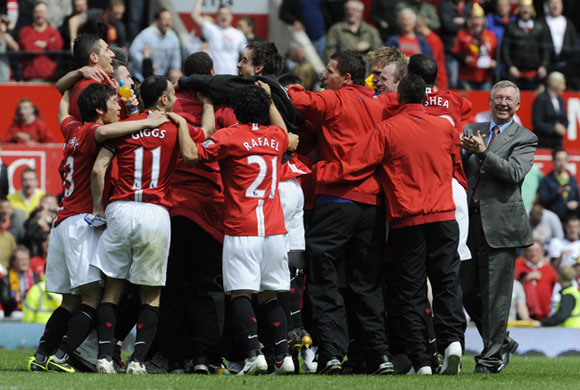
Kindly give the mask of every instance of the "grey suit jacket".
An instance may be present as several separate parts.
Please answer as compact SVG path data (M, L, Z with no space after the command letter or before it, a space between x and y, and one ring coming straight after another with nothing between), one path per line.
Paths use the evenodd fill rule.
M466 155L463 159L464 170L468 180L468 200L470 200L477 183L480 181L480 197L481 217L484 234L489 246L493 248L509 248L530 246L533 242L531 231L527 215L521 197L521 185L525 176L532 166L534 153L537 145L537 138L535 134L513 121L496 139L487 152L487 156L482 163L477 155ZM488 139L490 122L482 122L468 125L464 129L464 135L468 136L478 131Z

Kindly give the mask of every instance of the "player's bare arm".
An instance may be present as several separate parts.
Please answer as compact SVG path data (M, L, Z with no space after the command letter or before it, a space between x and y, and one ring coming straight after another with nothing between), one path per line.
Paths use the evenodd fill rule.
M93 169L91 175L91 190L93 201L93 214L100 217L104 218L105 214L103 198L103 194L105 185L105 178L106 172L114 156L113 152L106 148L101 148L93 166Z
M63 124L62 123L66 118L70 116L70 93L67 89L63 95L60 102L59 109L58 120L59 118L59 124Z
M198 28L202 29L206 22L206 21L205 17L201 15L202 4L202 0L197 0L197 1L192 11L191 16L194 21L198 27Z
M299 136L296 134L292 133L288 133L288 138L289 142L288 146L288 150L292 152L296 151L297 148L299 143Z
M190 134L187 122L184 118L173 112L168 112L167 115L178 127L178 134L180 146L181 153L184 160L188 165L192 165L198 162L199 159L197 147Z
M213 102L211 99L206 97L199 93L198 92L197 96L199 100L203 103L203 109L201 125L203 131L206 139L210 137L215 131L215 116Z
M112 84L110 76L100 68L88 66L83 67L72 71L68 73L59 79L56 84L56 87L61 94L64 94L65 91L71 89L77 81L82 78L89 79L93 79L99 82L107 83Z
M145 129L154 129L169 121L169 119L164 113L157 111L152 111L148 118L140 120L124 121L117 122L98 127L95 133L95 140L100 143L108 139L116 138L133 133L133 132Z

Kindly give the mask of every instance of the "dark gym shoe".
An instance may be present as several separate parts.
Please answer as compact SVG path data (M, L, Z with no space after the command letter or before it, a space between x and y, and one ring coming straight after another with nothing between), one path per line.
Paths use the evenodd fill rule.
M373 364L368 366L368 370L369 374L374 375L388 375L394 373L394 368L393 364L385 354L377 359L372 363Z
M336 375L340 373L341 371L341 362L338 358L334 357L327 361L325 365L318 373L318 374L325 375Z

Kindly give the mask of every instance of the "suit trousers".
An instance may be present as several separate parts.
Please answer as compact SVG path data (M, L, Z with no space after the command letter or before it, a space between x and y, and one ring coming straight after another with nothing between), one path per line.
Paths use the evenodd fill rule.
M162 290L160 308L161 312L158 336L163 354L170 360L180 361L191 358L205 357L214 362L222 355L221 346L225 317L225 295L222 283L222 244L194 222L183 216L171 217L171 242L166 285Z
M501 354L507 346L506 332L514 281L514 272L516 252L516 248L491 248L485 238L480 215L477 211L470 214L470 224L468 242L472 255L472 259L461 263L461 279L465 309L476 325L483 340L484 349L475 359L477 364L488 368L494 371L502 368L502 361Z
M427 292L426 276L428 276L433 289L433 309L435 316L434 324L439 346L444 350L450 343L458 341L463 345L466 322L462 309L461 289L459 281L460 263L458 252L459 228L457 222L453 220L406 227L391 230L389 237L397 280L396 285L400 299L400 313L403 324L407 353L416 370L423 366L431 366L432 360L425 337L427 330L425 319L426 312Z
M314 331L319 343L319 367L322 369L330 358L335 357L342 359L348 351L349 334L345 304L350 305L349 310L356 320L364 348L363 354L366 360L370 361L388 352L384 324L384 308L382 290L384 271L385 221L383 207L353 202L317 203L313 210L306 238L307 276L307 289L311 305ZM339 268L345 267L345 287L349 301L346 302L339 290Z

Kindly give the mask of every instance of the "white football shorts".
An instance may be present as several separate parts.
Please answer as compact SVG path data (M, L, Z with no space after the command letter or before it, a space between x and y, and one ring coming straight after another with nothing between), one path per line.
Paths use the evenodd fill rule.
M99 270L91 266L102 231L90 227L84 220L84 213L68 217L51 230L47 259L46 272L46 287L48 292L64 294L78 294L77 288L101 280L101 274Z
M95 259L95 264L106 276L117 279L125 279L134 284L148 286L165 286L167 264L170 242L170 215L164 207L150 203L126 201L115 201L107 206L106 213L107 227L100 238Z
M280 181L278 188L285 221L285 226L288 233L289 251L305 251L305 245L304 212L303 213L304 203L304 196L303 191L297 179L296 178L285 181Z
M467 245L467 241L469 229L469 214L466 190L459 183L454 177L452 183L453 197L456 208L455 213L455 218L459 226L459 240L458 251L461 261L472 259L471 253Z
M288 291L290 287L287 248L287 236L283 235L259 236L231 236L225 235L224 240L222 263L223 267L223 278L224 290L228 292L239 290L250 290L255 292L268 291Z

